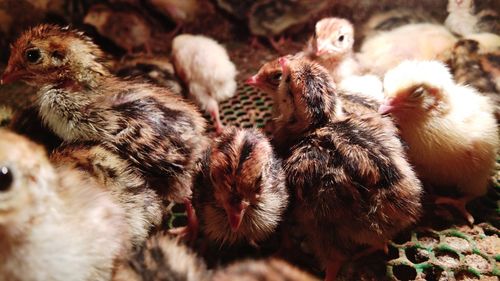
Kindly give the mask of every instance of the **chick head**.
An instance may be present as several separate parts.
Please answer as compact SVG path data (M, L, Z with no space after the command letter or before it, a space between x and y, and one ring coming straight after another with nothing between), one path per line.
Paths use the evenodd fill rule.
M282 76L278 91L275 97L275 105L279 114L278 119L284 120L291 125L295 123L300 124L303 129L309 127L309 125L316 126L325 123L333 115L338 114L338 106L339 101L336 98L335 85L327 70L318 64L305 59L283 57L278 60L282 68Z
M269 175L271 167L272 161L268 161L273 157L273 151L270 145L266 140L265 136L258 132L232 128L224 131L213 144L210 156L211 163L210 170L210 177L214 187L214 196L218 205L222 206L226 213L228 218L229 224L233 232L237 232L245 218L245 215L249 210L258 206L263 192L268 188L266 179Z
M275 93L278 88L282 76L281 67L277 59L266 63L261 67L257 73L246 80L246 84L253 86L260 89L265 92L271 94Z
M382 115L390 113L398 119L407 119L411 117L427 116L432 113L441 111L448 102L449 97L447 94L449 90L454 84L452 76L447 67L439 61L405 61L387 72L384 78L384 86L385 102L380 106L379 111Z
M54 174L51 166L45 152L42 147L32 142L21 136L4 129L0 129L0 171L0 225L5 226L10 223L21 224L27 221L32 216L41 210L37 209L38 204L43 198L53 180Z
M314 35L312 43L313 50L317 57L330 58L340 57L351 52L354 44L354 29L351 23L347 20L340 18L324 18L316 23Z
M80 32L72 30L67 27L61 27L54 25L43 24L25 31L11 46L11 53L7 67L2 77L2 84L20 80L32 85L37 86L49 84L64 84L69 82L89 80L95 76L88 75L89 73L108 74L102 63L103 53L91 40Z

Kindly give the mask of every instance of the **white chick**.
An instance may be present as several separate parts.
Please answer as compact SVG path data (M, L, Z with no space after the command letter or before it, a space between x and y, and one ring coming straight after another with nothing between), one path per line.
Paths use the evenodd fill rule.
M372 73L382 77L386 71L398 65L401 61L410 59L421 60L427 60L436 59L442 53L452 48L457 40L444 26L436 24L424 23L417 23L402 26L387 32L380 33L364 41L361 47L361 51L358 57L363 65Z
M439 198L435 202L453 205L461 211L469 222L473 223L473 218L467 211L465 207L470 200L486 193L490 176L494 168L496 156L499 144L499 139L493 104L487 97L480 95L474 88L458 85L454 82L449 71L442 63L435 61L406 61L386 73L384 80L384 89L387 100L380 108L379 112L383 114L391 113L400 130L402 139L409 145L408 155L418 174L424 183L434 188L456 188L462 195L461 199Z
M39 146L25 138L9 131L0 129L0 280L19 281L103 281L110 280L115 259L124 254L128 246L124 214L103 189L93 178L68 167L55 168L50 163L44 150Z
M172 45L172 54L175 67L179 76L188 86L189 91L188 96L196 102L200 107L211 115L217 133L222 132L223 126L220 120L218 102L225 100L233 96L236 90L237 85L235 79L237 72L235 65L232 63L225 48L214 40L205 36L199 35L182 34L174 38Z

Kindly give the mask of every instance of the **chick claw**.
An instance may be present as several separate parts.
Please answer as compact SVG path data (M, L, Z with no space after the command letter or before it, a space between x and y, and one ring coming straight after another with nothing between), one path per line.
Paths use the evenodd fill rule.
M167 231L170 234L175 235L187 240L189 243L193 244L196 242L198 233L198 220L194 209L190 201L186 199L184 203L185 205L187 216L188 223L187 226L173 228Z
M437 197L435 200L435 204L444 205L450 205L454 207L460 212L471 226L474 222L474 218L466 208L466 205L468 201L468 198L461 198L457 199L448 197Z

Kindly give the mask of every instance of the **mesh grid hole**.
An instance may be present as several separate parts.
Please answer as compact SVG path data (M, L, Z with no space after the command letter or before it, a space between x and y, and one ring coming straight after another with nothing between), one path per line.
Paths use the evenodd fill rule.
M393 273L397 280L404 281L415 280L415 279L417 275L416 269L408 265L402 264L398 264L400 265L395 265L393 268Z
M435 265L430 265L423 270L423 279L424 277L426 281L443 281L448 280L446 272L440 267Z
M440 264L449 268L454 268L460 265L460 255L448 249L437 249L439 250L435 250L435 255L436 259L440 262Z
M471 248L469 242L465 239L460 237L454 236L448 236L444 238L445 243L449 245L456 250L462 252L466 252L470 251Z
M431 232L425 231L423 232L418 232L417 235L417 239L420 244L424 247L429 248L435 247L439 242L439 235L436 235L438 234Z
M456 280L459 281L465 281L476 280L480 280L480 277L473 273L469 271L464 270L457 272L455 275Z
M482 256L477 254L469 254L471 255L466 255L464 259L466 264L471 267L479 271L484 272L489 271L492 269L488 260Z
M417 264L430 260L429 259L429 254L426 250L416 247L410 247L406 249L405 250L405 254L409 261L410 260L412 263Z

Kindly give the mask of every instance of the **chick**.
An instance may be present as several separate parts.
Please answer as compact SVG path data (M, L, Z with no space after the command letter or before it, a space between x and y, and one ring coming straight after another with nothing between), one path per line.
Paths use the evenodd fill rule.
M128 259L122 260L116 267L112 281L151 281L155 280L190 281L209 281L211 274L207 269L203 260L199 258L188 248L167 235L159 233L151 237L139 248L132 253Z
M193 203L201 229L209 239L224 244L234 244L238 242L247 242L254 244L270 236L276 229L281 220L288 203L288 194L284 181L284 175L280 161L274 155L273 149L265 136L261 133L255 130L228 128L218 137L207 151L201 163L201 170L195 180L193 195Z
M396 134L396 128L389 119L376 114L367 115L360 117L342 115L333 81L324 68L314 63L303 60L294 60L282 59L283 74L278 93L278 108L281 114L278 124L291 135L298 139L290 149L290 155L283 161L288 187L295 192L296 200L293 204L296 209L296 216L300 226L305 231L313 251L326 269L326 280L334 280L343 261L355 253L358 247L365 246L375 249L386 249L386 243L399 232L417 221L421 212L421 202L422 187L413 170L405 158L403 148Z
M234 263L224 268L217 270L214 274L212 281L230 281L234 280L247 281L318 281L320 280L305 272L282 260L274 258L268 258L270 259L258 260L247 260Z
M354 30L353 26L348 20L340 18L324 18L316 23L314 36L309 41L303 53L310 59L318 62L329 70L334 80L338 85L339 89L360 94L379 100L383 99L382 83L379 78L374 75L363 75L363 70L356 59L353 51L354 37Z
M254 75L246 80L247 84L258 88L273 97L275 105L273 107L273 120L269 126L269 131L274 131L274 120L278 119L280 115L279 111L277 109L277 105L279 102L277 93L279 84L282 77L282 69L278 59L266 63L259 69L258 73ZM376 113L380 105L379 101L369 97L370 96L365 96L343 91L337 91L338 98L341 102L342 112L348 115L360 115ZM278 143L288 139L288 137L285 130L282 138L278 132L274 132L274 141ZM301 54L296 56L287 56L287 58L302 58ZM289 150L286 146L284 150Z
M94 142L87 142L85 143L67 144L60 147L51 154L50 159L55 167L69 167L82 173L94 177L111 194L112 198L124 211L130 238L130 243L134 246L140 246L147 238L150 232L154 226L160 226L166 210L162 206L162 202L160 196L154 191L149 188L148 184L142 176L132 167L128 161L105 146Z
M230 59L225 48L213 39L200 35L183 34L175 37L172 43L172 55L176 71L180 78L187 84L189 91L188 96L196 102L201 108L209 113L213 120L215 129L217 133L221 133L223 128L219 114L218 102L228 99L234 95L236 90L236 83L235 78L237 73L236 68Z
M39 88L36 102L41 119L57 135L67 142L95 141L103 144L129 162L147 178L150 183L166 199L182 203L191 193L190 182L195 164L206 146L207 140L204 135L205 121L195 107L165 89L146 84L120 79L110 74L103 62L103 53L90 39L77 31L52 25L40 25L28 30L14 43L8 65L3 75L3 83L21 80Z
M365 40L362 44L358 58L363 66L367 68L370 73L383 77L386 71L396 66L402 61L407 59L424 60L435 59L442 53L452 48L457 40L444 26L436 24L424 23L416 23L402 26L392 30L378 34Z
M484 32L500 34L500 18L497 12L490 10L483 10L476 14L475 13L475 9L474 0L448 0L447 12L449 13L445 21L445 25L453 32L459 35L466 36L475 33L480 33Z
M499 142L497 125L493 113L494 109L491 102L488 98L481 95L473 88L455 84L449 71L442 63L435 61L405 61L387 73L384 78L384 87L387 100L380 108L380 113L385 114L390 113L397 124L402 138L409 146L408 155L418 174L424 184L437 188L453 188L459 191L463 197L459 199L441 198L438 202L451 204L457 207L465 216L469 222L473 223L473 218L467 211L465 206L471 199L486 194L490 176L494 168Z
M0 129L0 226L1 237L0 242L0 279L12 281L41 281L45 280L64 281L73 280L102 281L111 280L114 259L125 253L127 236L123 213L120 207L113 203L109 196L95 180L67 167L56 168L51 165L43 149L25 138L4 129Z
M200 13L200 2L205 0L147 0L148 4L155 8L155 10L168 17L174 21L177 25L174 31L175 32L182 28L183 24L194 21Z
M152 34L151 26L147 19L135 9L114 9L102 4L98 4L91 7L83 20L84 23L94 26L100 35L107 37L112 40L115 44L124 49L130 54L140 49L140 48L147 53L151 53L151 49L150 45Z

